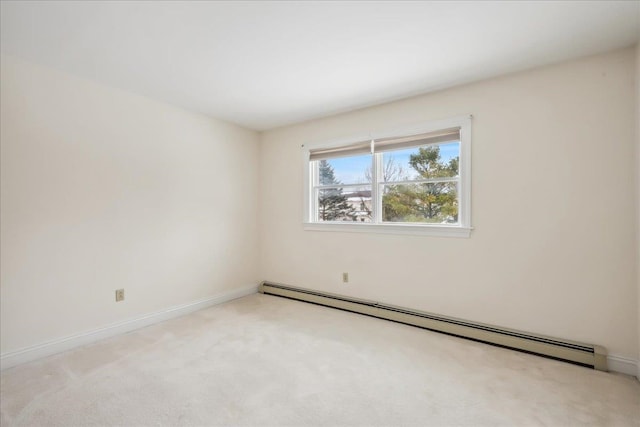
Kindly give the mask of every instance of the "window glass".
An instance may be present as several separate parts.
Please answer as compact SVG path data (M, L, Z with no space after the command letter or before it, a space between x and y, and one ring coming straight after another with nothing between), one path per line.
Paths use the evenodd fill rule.
M353 186L346 188L339 187L333 188L323 188L317 189L317 196L318 222L332 221L349 222L371 222L372 218L371 193L371 186Z
M381 181L388 182L439 178L440 177L453 177L458 176L458 172L460 142L450 142L452 143L439 144L382 152L383 164Z
M371 182L371 175L372 155L359 155L361 156L341 157L317 161L319 174L318 181L320 185L345 184L359 184Z
M388 222L454 224L458 223L458 199L457 182L451 180L450 182L429 183L385 184L382 199L382 222Z
M305 149L305 203L304 207L305 229L314 230L393 233L462 237L469 237L471 230L470 210L471 184L470 154L471 116L461 116L388 132L370 133L370 139L361 136L343 139L344 145L334 143L318 144Z

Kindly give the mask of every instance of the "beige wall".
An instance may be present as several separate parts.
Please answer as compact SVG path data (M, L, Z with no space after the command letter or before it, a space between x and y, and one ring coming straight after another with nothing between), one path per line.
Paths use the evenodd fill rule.
M261 261L260 276L269 280L390 303L486 323L603 345L614 355L635 359L638 353L636 251L636 197L634 52L633 48L525 72L267 132L262 136L260 198ZM472 237L465 239L306 231L302 230L302 170L300 145L380 129L465 114L473 113L472 170ZM341 272L350 272L350 284L341 284Z
M637 208L636 212L637 216L636 243L637 243L636 260L637 288L637 307L638 349L637 358L638 362L637 369L637 377L640 381L640 264L640 240L640 41L636 46L636 96L636 157L636 173L637 181L636 196Z
M116 322L198 300L257 282L257 193L258 134L242 128L133 95L3 56L1 74L1 348L2 354L64 336L95 329ZM125 288L126 301L115 304L114 289Z
M640 279L637 270L640 224L640 124L633 128L640 106L640 84L633 90L634 80L640 80L640 46L611 53L508 76L263 133L261 147L255 132L4 56L1 75L0 327L1 354L225 292L265 279L403 305L457 317L604 345L612 355L640 359ZM302 231L301 144L468 113L473 114L473 224L475 228L470 239ZM113 303L113 290L125 287L126 302ZM351 284L340 283L343 271L349 272Z

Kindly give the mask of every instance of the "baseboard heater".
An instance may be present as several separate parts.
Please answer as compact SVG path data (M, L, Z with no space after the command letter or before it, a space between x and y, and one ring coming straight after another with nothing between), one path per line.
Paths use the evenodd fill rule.
M265 281L259 286L259 292L264 294L285 297L291 299L312 303L398 322L434 331L534 354L565 361L607 372L606 350L600 346L574 342L488 325L438 315L361 299L289 286Z

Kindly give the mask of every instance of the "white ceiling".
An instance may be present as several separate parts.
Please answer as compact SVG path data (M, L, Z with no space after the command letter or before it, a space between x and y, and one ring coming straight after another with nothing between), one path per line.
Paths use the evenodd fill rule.
M1 3L1 51L6 53L239 124L252 129L262 130L398 99L480 79L635 44L640 35L640 1L492 2L267 2L263 1L235 2L97 2L5 2Z

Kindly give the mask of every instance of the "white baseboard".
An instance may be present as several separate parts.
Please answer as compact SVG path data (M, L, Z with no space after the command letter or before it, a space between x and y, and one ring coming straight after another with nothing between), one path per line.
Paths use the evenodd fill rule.
M1 371L21 364L69 350L107 338L128 332L157 323L185 315L212 306L258 292L258 285L251 285L242 288L226 292L201 300L177 306L113 324L102 328L57 339L0 355L0 365ZM608 370L636 377L640 380L640 365L637 360L615 355L607 355Z
M110 337L129 332L147 326L184 315L215 305L255 293L258 289L258 285L252 285L229 291L198 301L177 306L113 324L102 328L57 339L0 355L0 369L3 370L24 363L65 351Z
M607 355L607 362L608 370L614 372L621 373L632 376L636 377L640 380L639 374L640 376L638 361L636 360L624 357L612 355Z

